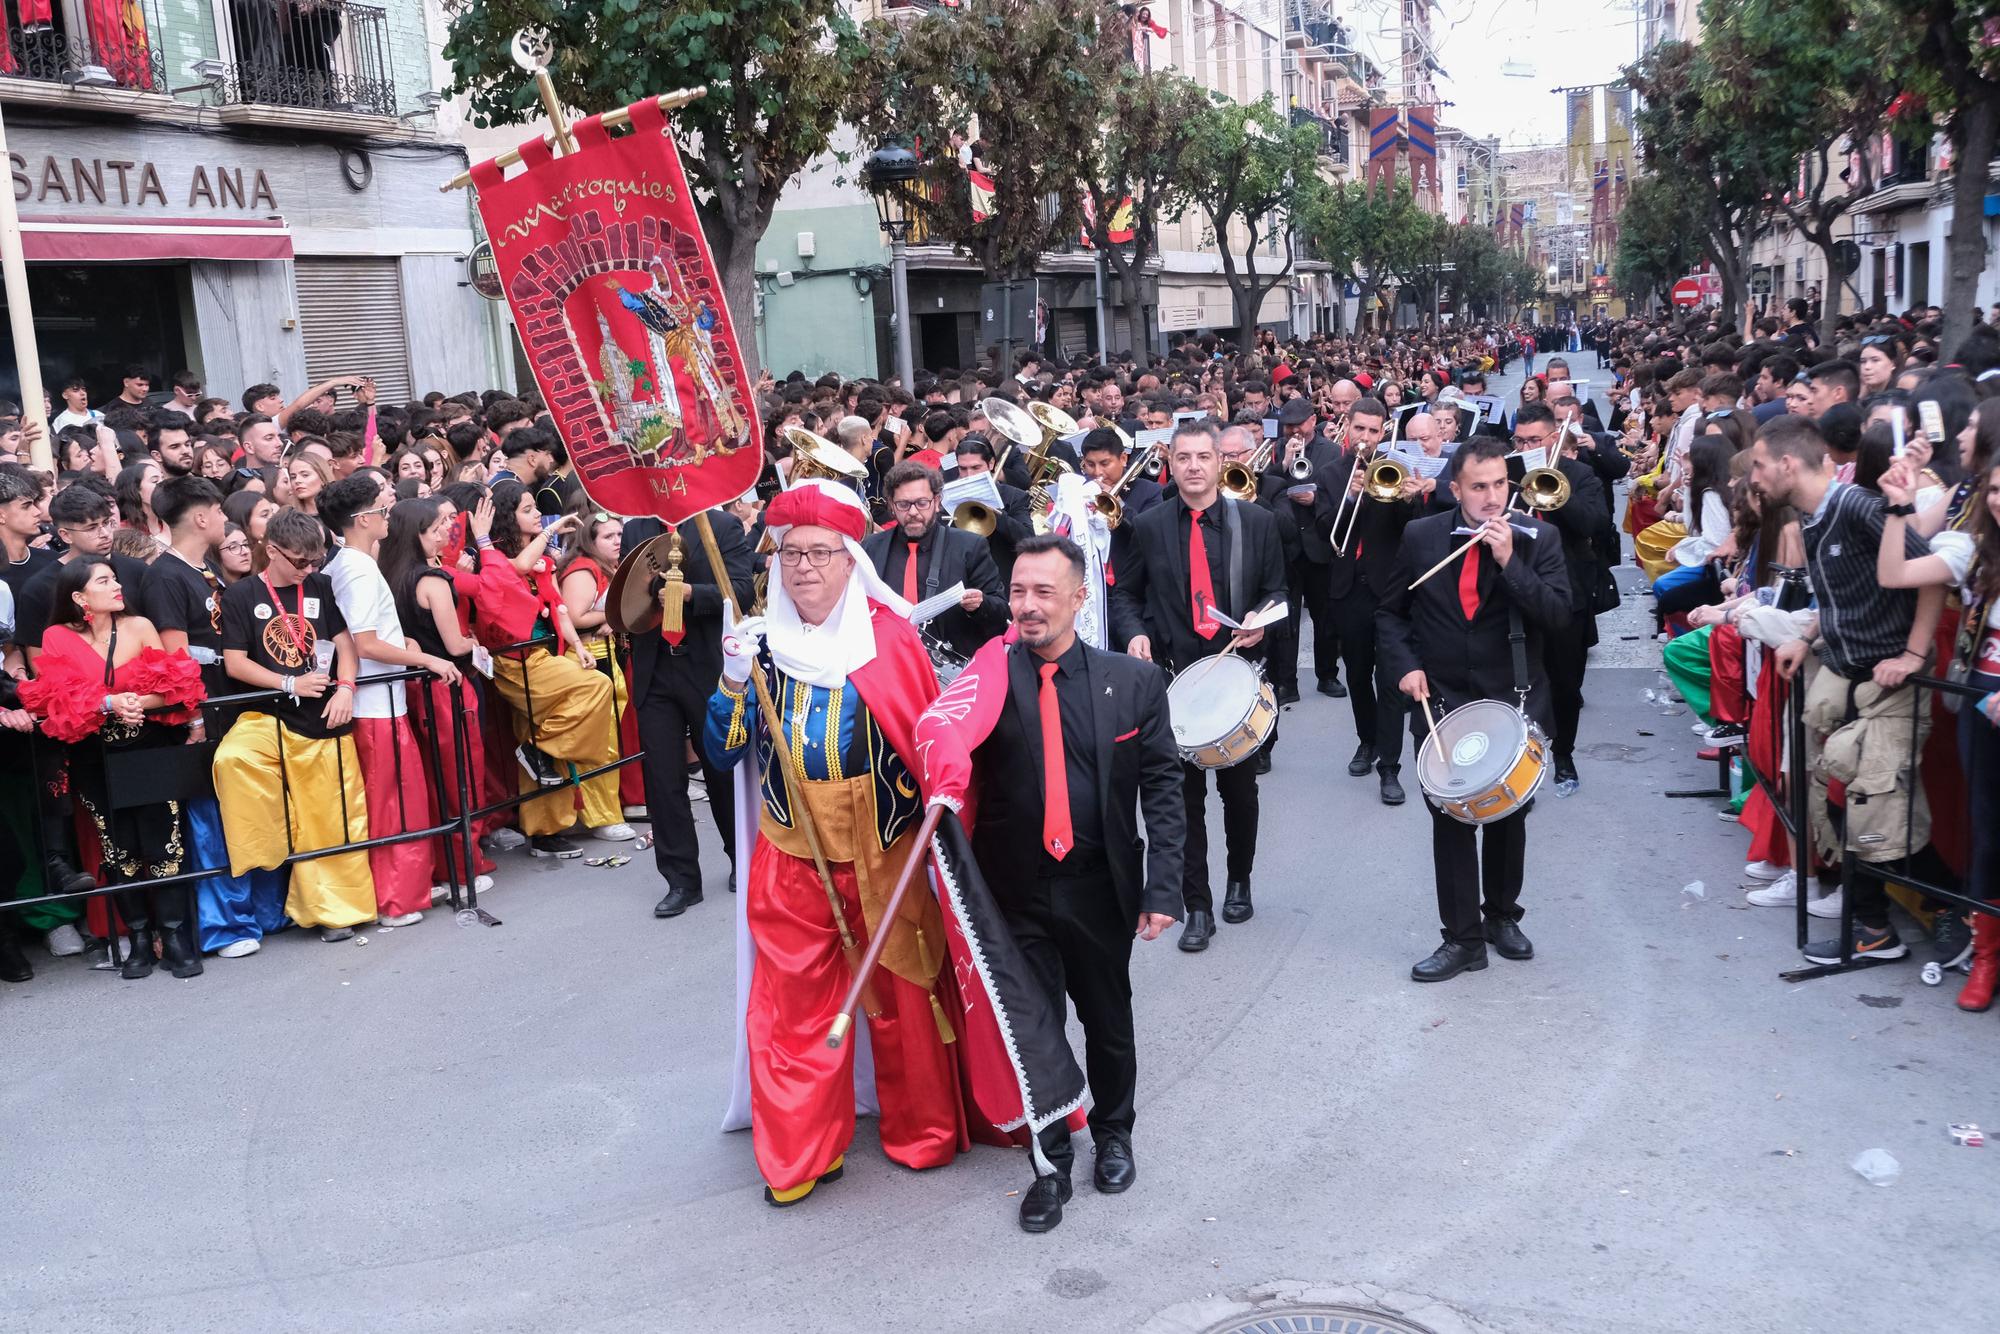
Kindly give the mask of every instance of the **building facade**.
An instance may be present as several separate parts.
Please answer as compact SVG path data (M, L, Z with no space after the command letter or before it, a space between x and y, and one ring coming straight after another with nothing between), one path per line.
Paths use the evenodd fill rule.
M487 306L467 287L465 258L474 241L468 198L437 187L465 166L465 153L435 132L434 34L421 0L365 5L339 0L143 0L121 8L58 0L48 25L10 23L0 55L0 90L43 377L52 386L81 375L100 399L116 393L124 364L144 365L161 386L174 371L192 368L219 397L263 381L295 394L318 377L370 375L388 401L437 388L449 392L491 386L502 367ZM16 393L12 338L0 327L0 394Z

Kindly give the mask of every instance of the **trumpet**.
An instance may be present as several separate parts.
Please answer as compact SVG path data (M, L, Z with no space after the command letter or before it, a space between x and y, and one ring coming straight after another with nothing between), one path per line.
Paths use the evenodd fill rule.
M1232 460L1224 462L1219 470L1218 489L1224 495L1237 501L1250 502L1257 498L1259 478L1272 459L1276 444L1275 440L1265 440L1244 460Z

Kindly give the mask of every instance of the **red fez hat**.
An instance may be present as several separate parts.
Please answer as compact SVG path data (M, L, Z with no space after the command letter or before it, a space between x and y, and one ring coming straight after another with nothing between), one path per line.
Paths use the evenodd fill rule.
M799 525L823 527L859 542L867 531L867 517L858 500L843 486L837 495L829 484L824 490L818 479L812 479L781 493L770 502L765 514L767 529L787 529Z

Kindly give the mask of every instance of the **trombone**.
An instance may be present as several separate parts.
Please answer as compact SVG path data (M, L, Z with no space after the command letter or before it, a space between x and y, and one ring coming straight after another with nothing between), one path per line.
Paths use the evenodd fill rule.
M1410 476L1409 469L1399 460L1372 450L1365 467L1363 488L1350 509L1346 509L1346 528L1341 530L1341 509L1345 509L1348 495L1343 491L1333 527L1336 534L1334 544L1336 554L1344 556L1346 546L1352 539L1364 499L1387 503L1399 500L1401 491ZM1355 467L1364 466L1358 459Z
M1543 463L1525 471L1520 483L1520 497L1529 510L1544 513L1559 509L1569 501L1572 485L1556 464L1573 424L1566 421L1545 452Z
M1256 500L1259 486L1258 479L1269 464L1275 452L1276 440L1268 439L1257 446L1246 460L1230 460L1222 463L1218 476L1218 490L1224 495L1241 502L1252 502Z
M1120 497L1133 480L1142 476L1157 476L1164 462L1158 445L1146 445L1139 450L1136 463L1128 457L1123 474L1113 486L1095 496L1092 501L1093 506L1104 518L1108 528L1115 529L1122 523L1123 505Z

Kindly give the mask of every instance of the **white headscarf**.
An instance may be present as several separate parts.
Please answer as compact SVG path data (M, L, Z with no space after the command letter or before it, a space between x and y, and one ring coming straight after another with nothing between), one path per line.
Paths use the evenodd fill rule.
M784 586L781 563L774 551L772 577L768 582L765 641L775 664L788 677L812 686L831 687L842 685L851 673L871 662L877 649L867 602L871 597L907 617L911 606L881 580L859 542L842 535L842 542L854 561L854 570L843 593L822 625L806 626ZM866 515L866 510L851 488L831 480L815 478L797 483L802 487L817 487L827 496ZM769 528L774 541L780 548L790 526Z

